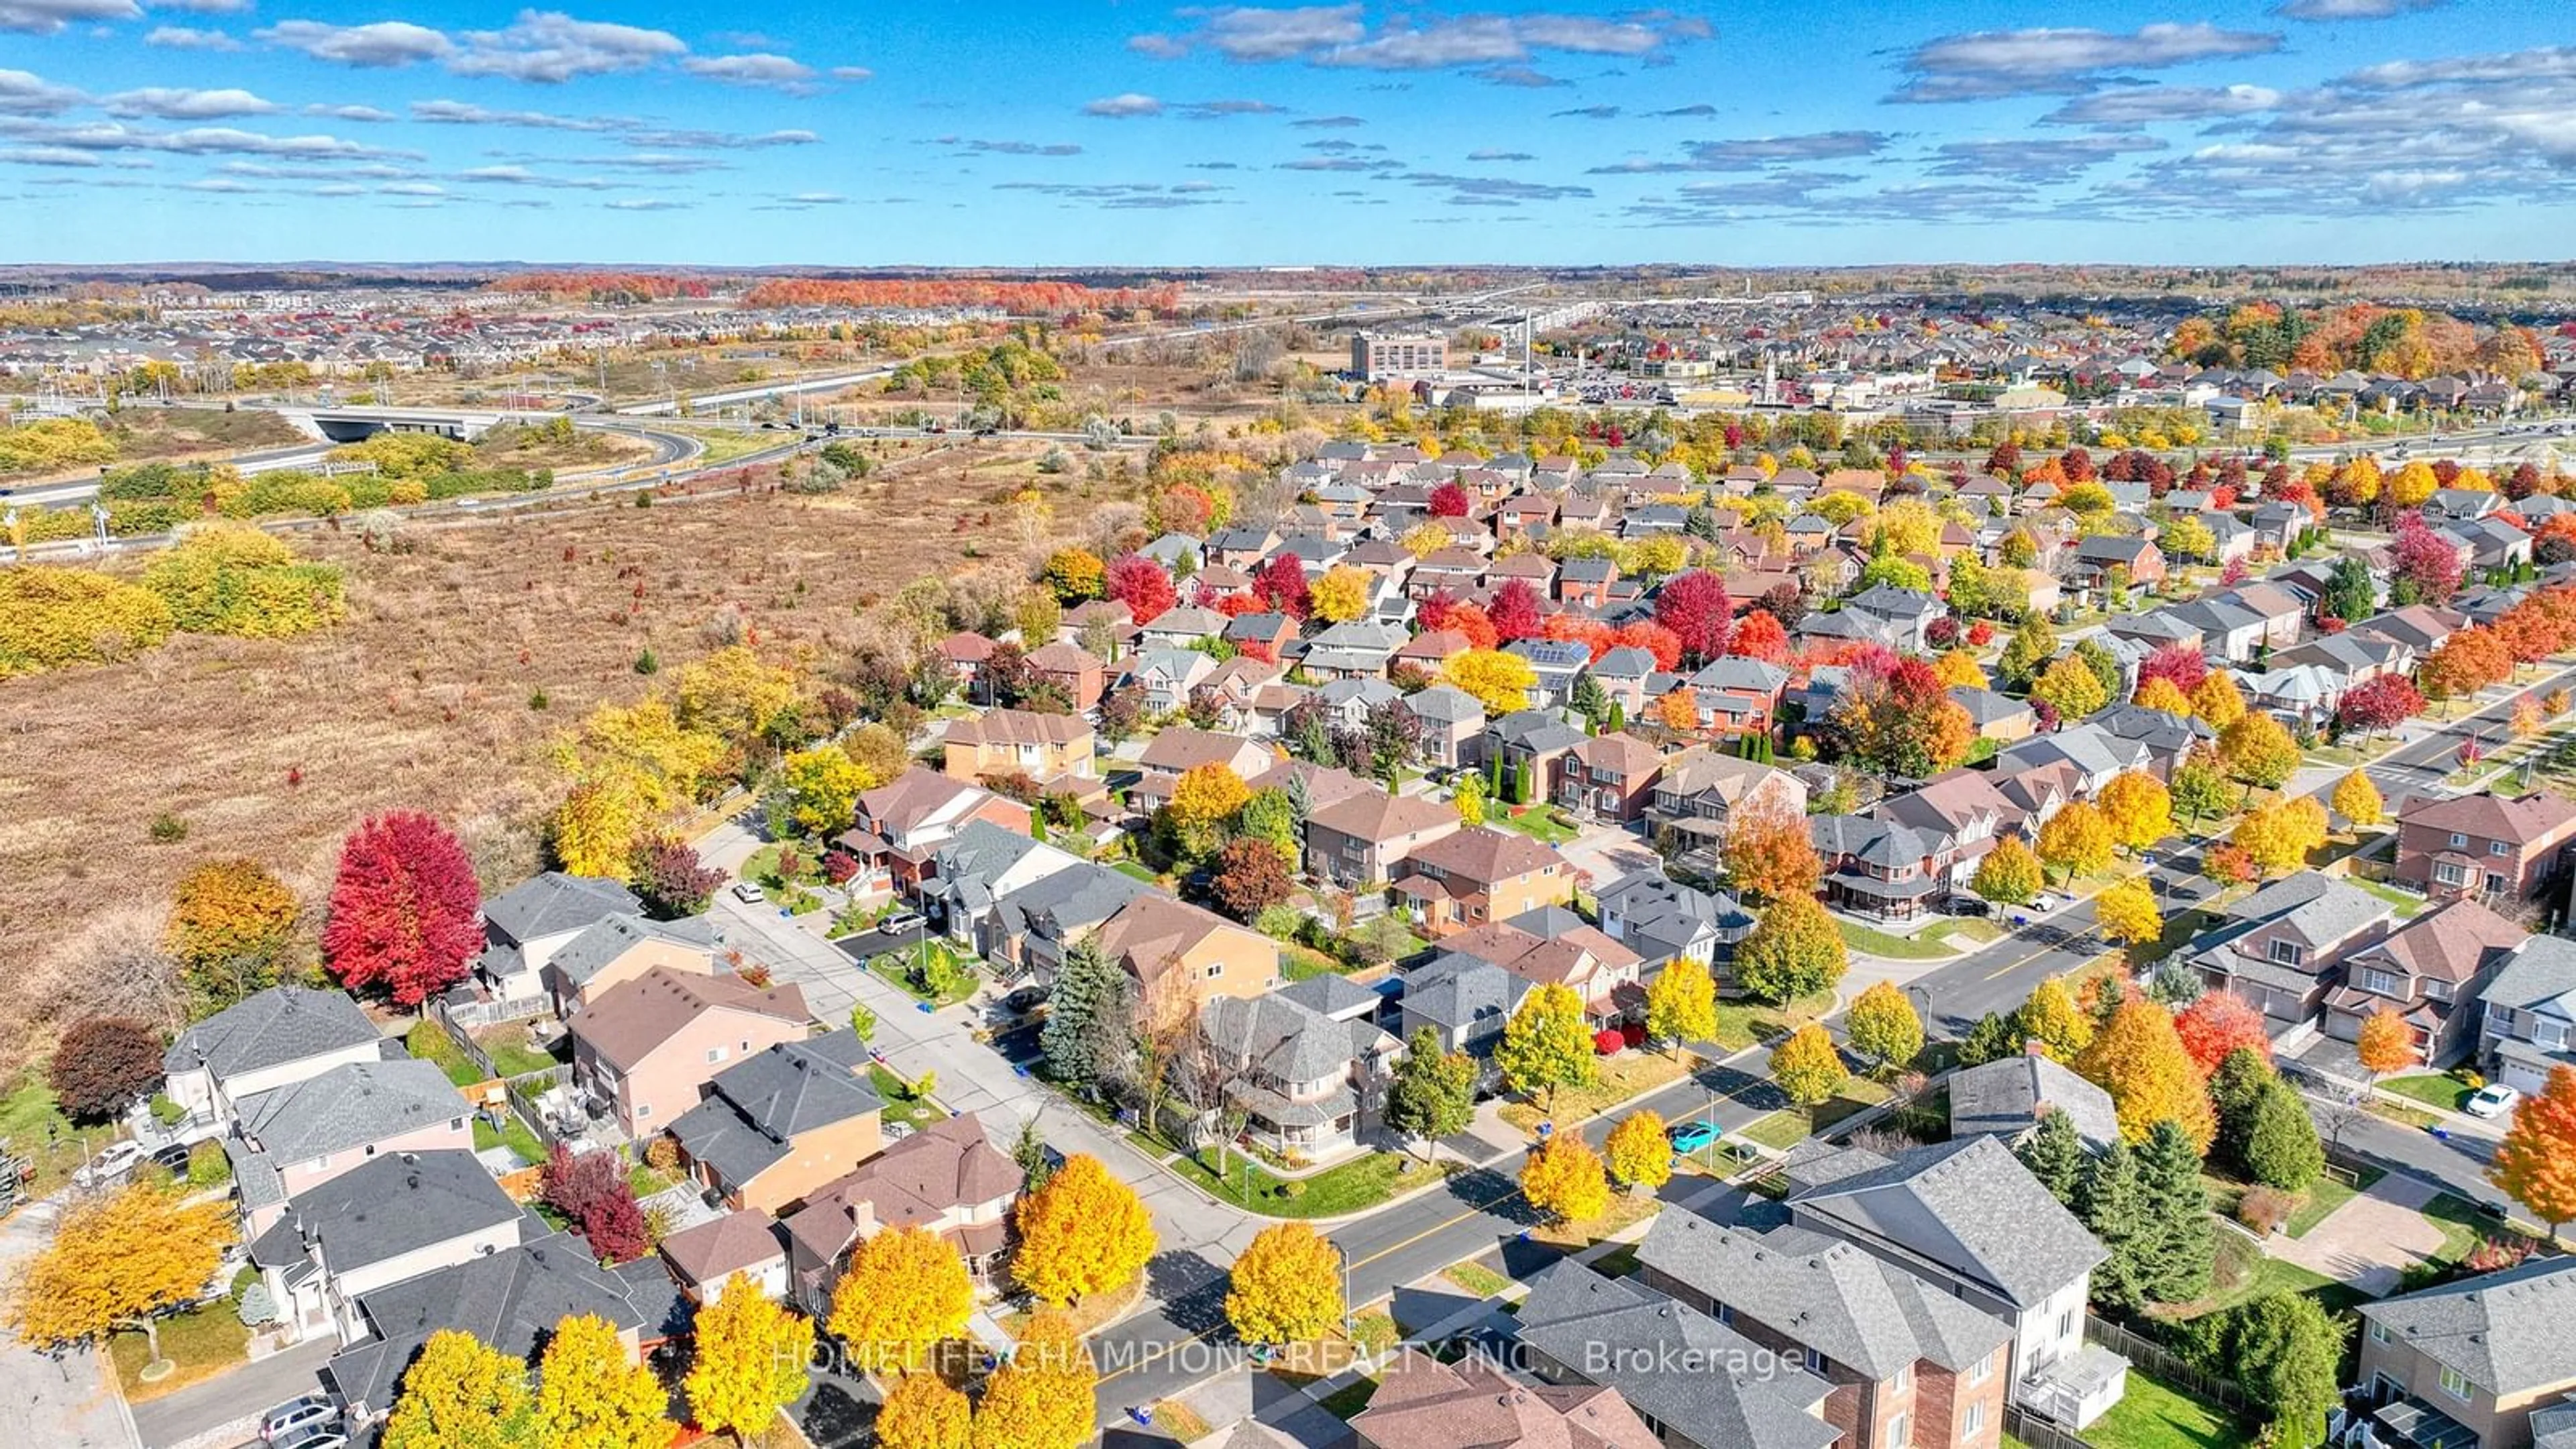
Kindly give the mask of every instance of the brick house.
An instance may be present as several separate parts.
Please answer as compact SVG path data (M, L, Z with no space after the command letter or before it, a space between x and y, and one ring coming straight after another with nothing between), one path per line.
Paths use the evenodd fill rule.
M1075 644L1058 641L1030 650L1024 658L1035 682L1052 684L1061 689L1075 711L1086 711L1098 704L1105 687L1106 665L1099 657Z
M1213 996L1252 997L1271 990L1279 980L1279 947L1268 938L1203 909L1157 893L1137 896L1101 923L1094 940L1105 957L1126 970L1149 997L1173 980L1187 984L1194 998L1203 1001Z
M958 1249L976 1283L989 1284L1009 1245L1009 1210L1023 1188L1024 1174L1011 1158L992 1146L977 1115L965 1113L922 1127L853 1170L815 1190L782 1224L787 1234L789 1297L810 1314L827 1314L833 1290L858 1244L884 1228L910 1226L929 1230Z
M1346 888L1392 880L1411 853L1462 828L1453 807L1421 796L1395 796L1376 790L1317 809L1309 816L1305 830L1308 872Z
M2472 899L2458 899L2422 914L2346 960L2342 984L2328 992L2322 1028L2329 1037L2357 1043L2363 1022L2382 1008L2395 1008L2408 1024L2422 1062L2437 1069L2454 1064L2475 1045L2478 998L2499 967L2528 939L2526 931Z
M1662 751L1625 731L1588 738L1571 748L1558 760L1551 795L1564 808L1595 820L1623 825L1645 818L1665 761Z
M2476 895L2509 912L2555 904L2564 890L2572 844L2576 844L2576 804L2545 791L2510 798L2488 790L2444 800L2425 795L2412 796L2400 809L2394 880L2440 899Z
M1089 723L1077 715L1056 715L996 708L978 716L951 721L944 737L943 772L951 779L975 784L989 776L1022 773L1042 784L1069 776L1094 777L1095 734Z
M2307 1022L2319 1013L2330 987L2342 980L2342 962L2384 936L2394 911L2389 902L2345 882L2309 870L2280 880L2225 908L2226 923L2194 940L2186 949L2185 961L2212 990L2230 990L2261 1009L2275 1032Z
M672 1121L666 1130L679 1146L685 1174L734 1209L774 1213L874 1155L882 1145L881 1116L885 1103L868 1081L869 1050L853 1031L846 1027L822 1036L776 1044L714 1075L701 1102Z
M696 977L656 967L604 994L572 1022L572 1082L579 1091L610 1106L620 1130L633 1139L648 1136L698 1103L701 1088L726 1065L781 1043L805 1039L810 1016L800 987L790 984L761 989L732 976Z
M1558 851L1527 836L1489 826L1453 831L1413 849L1403 860L1391 889L1423 930L1434 937L1490 921L1505 920L1541 906L1567 903L1573 892L1575 869Z

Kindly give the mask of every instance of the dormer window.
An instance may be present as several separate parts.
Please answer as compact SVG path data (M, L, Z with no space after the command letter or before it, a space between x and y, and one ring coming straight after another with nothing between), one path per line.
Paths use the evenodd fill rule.
M2275 963L2294 966L2302 964L2304 949L2299 943L2284 939L2276 939L2270 942L2268 949L2269 960Z

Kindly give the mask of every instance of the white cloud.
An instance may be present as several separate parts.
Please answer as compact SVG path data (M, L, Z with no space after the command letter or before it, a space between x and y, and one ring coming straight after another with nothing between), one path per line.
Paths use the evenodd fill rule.
M254 8L253 0L146 0L150 8L157 11L165 10L212 14L235 14L248 12Z
M2129 86L2104 89L2071 101L2041 119L2049 123L2118 127L2167 122L2195 122L2275 110L2284 102L2282 92L2259 86L2238 84L2217 88L2165 86Z
M827 72L833 80L851 83L864 83L874 79L875 72L868 67L852 65L834 66Z
M143 38L146 45L174 49L225 52L239 51L242 47L238 40L224 32L180 26L161 26L151 31Z
M2447 0L2284 0L2274 12L2294 20L2325 21L2388 18L2405 12L2427 10L2443 4Z
M399 118L395 114L372 106L351 104L345 105L311 104L301 108L301 113L310 116L372 124L393 122Z
M1081 108L1084 114L1096 117L1117 119L1158 116L1166 109L1161 101L1149 95L1131 92L1090 101Z
M606 206L610 209L625 211L658 211L688 209L688 203L662 199L621 199L607 202Z
M354 26L341 26L306 20L288 20L254 32L254 37L266 43L304 53L317 59L358 68L393 68L442 59L455 53L455 45L441 32L405 22L387 21Z
M2280 50L2283 38L2277 33L2226 30L2207 23L2157 23L2127 33L2080 28L2048 28L1981 32L1941 37L1917 47L1899 63L1914 78L1890 98L1901 101L1937 102L1994 98L2031 93L2084 93L2105 73L2161 68L2203 60L2267 54Z
M562 12L522 10L511 25L499 31L465 32L465 50L448 61L448 68L460 75L492 76L550 85L579 77L635 70L687 53L686 44L667 32L612 23L578 20Z
M201 90L180 88L152 87L123 92L109 97L101 104L109 114L127 118L144 117L172 120L209 120L276 113L283 108L244 89Z
M810 90L818 75L813 68L786 56L764 53L692 58L681 61L682 69L693 75L727 84L801 92Z
M86 98L77 90L48 82L29 72L17 70L0 70L0 114L40 116L57 114L83 103Z
M529 110L497 109L446 99L413 102L409 108L412 119L433 124L476 124L591 133L617 131L634 124L618 118L574 117Z
M0 30L49 35L59 33L71 24L130 20L138 18L142 13L132 0L0 0Z
M1658 11L1619 19L1570 14L1474 15L1397 20L1372 32L1358 3L1278 8L1228 6L1195 13L1200 23L1186 34L1151 33L1131 37L1129 49L1156 59L1175 59L1201 48L1237 62L1301 61L1324 66L1387 70L1417 70L1503 66L1542 52L1649 59L1664 54L1673 43L1704 39L1713 33L1705 21Z

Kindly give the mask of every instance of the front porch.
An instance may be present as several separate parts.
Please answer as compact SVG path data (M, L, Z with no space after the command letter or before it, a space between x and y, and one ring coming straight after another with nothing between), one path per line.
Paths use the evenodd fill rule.
M1948 890L1941 879L1921 876L1905 880L1889 880L1846 868L1825 877L1828 904L1878 921L1913 921L1936 913Z

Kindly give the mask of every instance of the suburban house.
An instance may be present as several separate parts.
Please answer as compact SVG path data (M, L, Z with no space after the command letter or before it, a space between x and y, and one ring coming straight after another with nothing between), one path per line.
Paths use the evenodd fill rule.
M2359 1305L2362 1321L2355 1386L2365 1397L2377 1442L2479 1449L2517 1449L2537 1443L2563 1444L2560 1432L2540 1442L2534 1432L2545 1413L2553 1430L2564 1426L2564 1411L2557 1408L2576 1391L2576 1340L2567 1331L2576 1318L2576 1260L2544 1256L2504 1270Z
M1949 1118L1952 1139L1989 1134L2017 1144L2050 1112L2064 1112L2083 1142L2099 1151L2121 1137L2115 1106L2107 1091L2047 1056L2037 1043L2029 1043L2024 1051L1954 1073L1950 1081Z
M517 1246L541 1226L505 1193L469 1150L381 1155L300 1194L248 1246L247 1254L294 1339L301 1341L332 1332L346 1346L367 1333L357 1305L363 1296L387 1285Z
M1828 814L1809 817L1810 838L1825 868L1823 884L1827 900L1849 910L1887 920L1911 920L1930 912L1964 887L1990 838L1974 842L1980 848L1971 853L1960 840L1938 829L1922 829L1878 817Z
M1271 939L1206 910L1157 893L1145 893L1129 901L1100 924L1094 942L1108 961L1123 968L1149 1000L1170 983L1185 985L1194 998L1202 1002L1212 997L1254 998L1273 989L1279 978L1279 948Z
M1498 767L1507 792L1518 772L1527 767L1534 800L1540 797L1556 774L1558 760L1587 737L1580 724L1560 710L1523 709L1489 721L1486 729L1485 758Z
M1754 927L1755 919L1731 895L1703 891L1671 880L1660 867L1646 866L1598 887L1595 895L1600 931L1638 955L1641 974L1650 976L1675 960L1689 960L1714 969L1721 992L1731 986L1724 968L1732 959L1734 949Z
M2397 1010L2410 1027L2421 1062L2438 1069L2455 1064L2476 1045L2478 1001L2494 974L2522 945L2528 933L2475 900L2463 898L2444 904L2396 927L2388 936L2354 954L2344 963L2344 980L2327 995L2322 1029L2328 1037L2357 1043L2363 1022L2383 1007Z
M2559 904L2576 840L2576 804L2545 790L2514 798L2487 791L2444 799L2414 794L2399 809L2394 880L2440 899L2476 894L2506 913Z
M780 1042L714 1075L703 1100L670 1122L666 1130L679 1146L685 1173L732 1209L776 1213L875 1154L882 1144L880 1116L885 1103L869 1082L870 1050L851 1028L845 1027L821 1036Z
M1419 1349L1407 1347L1384 1373L1366 1409L1349 1425L1363 1449L1662 1449L1662 1441L1614 1389L1588 1384L1525 1384L1486 1358L1473 1355L1449 1365Z
M1572 899L1575 868L1555 849L1524 835L1488 825L1445 833L1406 854L1391 889L1424 933L1435 937Z
M2184 958L2212 990L2232 991L2260 1009L2275 1035L2316 1017L2344 959L2381 939L2394 912L2389 902L2346 882L2307 870L2269 885L2223 909L2227 922L2191 942Z
M1640 978L1638 955L1563 906L1549 906L1500 922L1492 922L1443 939L1445 949L1486 960L1534 985L1566 985L1583 1001L1587 1019L1596 1029L1617 1026L1629 1018L1642 1004L1637 988Z
M1518 1330L1527 1372L1548 1385L1596 1384L1612 1390L1655 1429L1665 1449L1832 1449L1843 1442L1845 1432L1823 1417L1834 1386L1790 1355L1767 1351L1720 1320L1629 1279L1605 1277L1583 1264L1567 1259L1541 1272L1520 1309Z
M1149 815L1169 803L1180 776L1195 768L1220 764L1247 780L1267 767L1274 758L1270 750L1259 743L1239 735L1212 732L1185 726L1175 726L1159 731L1146 744L1138 760L1140 779L1129 790L1128 801L1136 812Z
M290 1199L382 1155L445 1150L473 1151L472 1108L438 1066L425 1060L405 1059L345 1063L308 1078L238 1099L234 1136L225 1141L244 1218L243 1237L256 1239L284 1211Z
M1042 983L1051 982L1067 951L1130 902L1153 893L1149 886L1113 869L1077 861L998 897L967 932L980 956L1007 969L996 973L1006 982L1027 973Z
M1310 872L1345 888L1390 881L1399 874L1399 867L1419 849L1462 829L1454 807L1424 796L1371 791L1313 810L1306 822L1306 861Z
M618 1129L631 1139L650 1136L698 1103L701 1088L726 1064L806 1036L809 1014L801 989L793 984L762 988L732 976L698 977L656 967L604 994L570 1024L574 1052L571 1079L576 1089L614 1116Z
M938 846L973 821L985 821L1024 833L1030 831L1030 807L976 785L915 765L880 787L863 792L857 799L851 827L832 842L859 862L861 873L849 884L854 893L881 891L913 894L930 868Z
M1710 662L1686 680L1695 712L1694 728L1728 736L1770 733L1792 675L1777 664L1742 656L1725 656Z
M1081 716L994 708L978 715L950 721L943 737L943 771L950 779L979 784L988 778L1024 774L1042 785L1069 776L1088 778L1095 776L1095 734L1090 724Z
M1158 648L1139 653L1133 660L1126 676L1126 687L1140 692L1147 714L1168 715L1184 710L1194 689L1217 671L1218 661L1205 652L1186 648Z
M1399 1006L1400 1036L1408 1042L1418 1030L1430 1028L1442 1052L1462 1052L1482 1058L1489 1057L1508 1020L1532 985L1529 981L1483 958L1451 951L1437 956L1408 975Z
M1008 1246L1010 1209L1025 1181L1021 1168L989 1142L980 1119L968 1112L924 1126L860 1166L809 1194L802 1208L784 1218L789 1250L789 1297L810 1313L827 1313L831 1295L855 1245L884 1228L910 1226L932 1231L960 1251L975 1282L988 1285Z
M1659 835L1668 829L1691 848L1706 852L1707 872L1714 875L1721 866L1723 841L1736 812L1757 800L1770 799L1792 816L1805 815L1809 793L1805 783L1787 771L1696 745L1664 760L1646 817L1650 829Z
M2109 1409L2125 1392L2127 1363L2108 1350L2083 1340L2090 1274L2109 1254L1994 1136L1981 1136L1884 1155L1863 1148L1823 1149L1790 1160L1790 1225L1845 1240L1930 1283L1939 1293L2000 1317L2013 1330L2006 1391L2012 1399L2079 1431Z
M347 1064L381 1061L400 1052L346 992L289 985L263 990L181 1031L164 1054L165 1093L194 1118L218 1123L232 1120L244 1099L307 1079Z
M432 1335L445 1329L462 1333L512 1359L532 1360L565 1317L582 1314L603 1319L615 1329L627 1362L640 1363L646 1348L684 1332L683 1310L659 1261L649 1257L613 1269L601 1267L580 1239L558 1231L498 1251L470 1257L368 1293L354 1305L368 1335L334 1355L320 1373L355 1425L369 1425L392 1410L404 1375Z
M2068 560L2066 576L2069 581L2084 587L2135 586L2153 588L2162 584L2167 574L2166 560L2152 540L2141 536L2099 534L2080 539Z
M619 882L548 870L483 903L486 946L472 967L475 980L494 1000L505 1003L535 1003L546 991L544 969L553 955L583 930L611 914L641 915L643 902Z
M981 820L970 822L936 849L930 872L920 884L914 898L928 919L952 940L965 944L981 954L988 948L978 933L999 900L1050 876L1083 864L1075 856L1024 833Z
M1035 683L1052 686L1061 691L1075 713L1088 711L1098 704L1105 687L1105 662L1077 644L1057 640L1032 649L1025 656L1024 661Z
M1660 1214L1637 1249L1640 1281L1804 1367L1831 1385L1821 1416L1842 1433L1846 1449L1964 1449L1999 1442L2014 1329L2004 1317L1839 1237L1785 1224L1766 1229L1723 1225L1686 1210Z
M2538 1093L2555 1066L2576 1065L2570 1038L2576 1038L2576 943L2554 935L2532 936L2499 968L2484 992L2480 1014L2478 1059L2491 1079L2528 1094Z
M1480 701L1448 684L1437 684L1409 696L1406 701L1421 726L1420 747L1425 763L1435 769L1477 768L1484 763L1483 736L1487 717Z
M656 1249L682 1293L693 1303L702 1306L719 1301L728 1282L739 1273L764 1297L784 1300L788 1288L787 1241L783 1227L765 1211L745 1210L727 1212L661 1238Z
M1644 819L1665 759L1661 750L1625 731L1591 737L1572 747L1560 758L1551 794L1560 805L1579 815L1603 822L1624 824Z
M1256 1144L1274 1153L1319 1160L1357 1150L1362 1109L1379 1095L1402 1049L1400 1041L1375 1023L1378 994L1330 974L1313 977L1259 997L1211 997L1201 1010L1198 1029L1220 1079L1218 1088L1244 1123L1243 1132Z
M548 997L557 1016L570 1017L608 990L657 965L678 972L711 975L717 971L716 952L724 941L713 920L703 915L658 922L639 915L620 913L604 917L575 935L549 958L543 970Z

